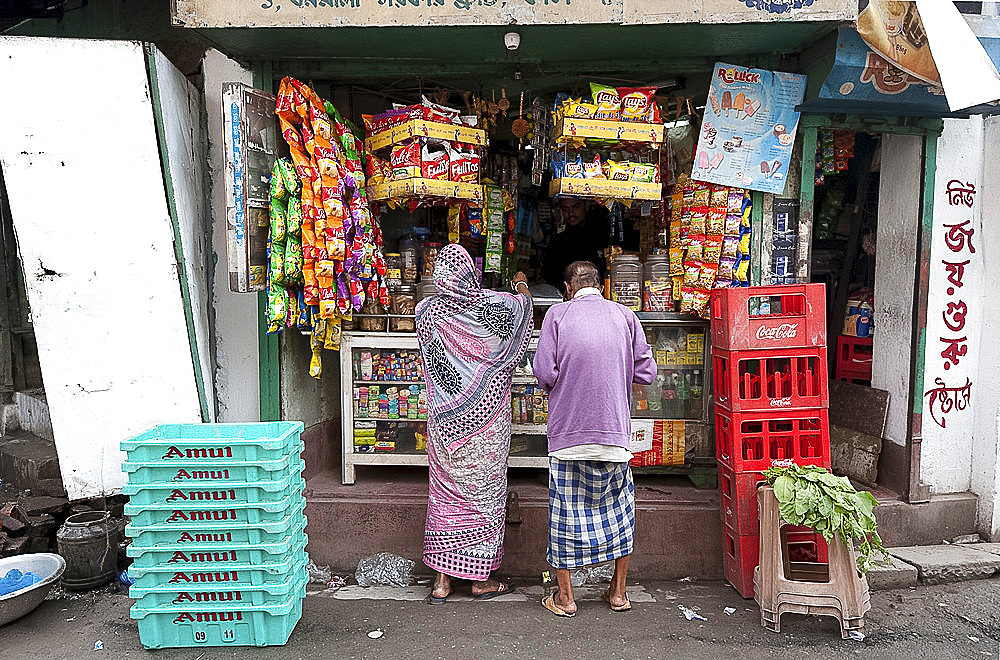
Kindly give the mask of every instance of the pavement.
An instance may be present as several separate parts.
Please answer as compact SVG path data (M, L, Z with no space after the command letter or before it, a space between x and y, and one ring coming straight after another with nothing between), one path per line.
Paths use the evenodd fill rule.
M872 592L872 609L866 618L865 640L842 640L834 618L784 614L781 634L761 628L758 608L723 582L659 582L630 585L631 613L612 613L600 599L601 587L588 585L579 591L579 614L573 619L557 619L538 604L543 588L522 581L517 592L485 602L463 596L464 584L445 605L431 606L424 600L430 586L425 582L409 589L346 587L335 590L314 586L305 600L302 617L286 647L165 649L147 653L139 643L137 627L127 614L132 602L117 584L92 592L47 600L32 613L0 629L0 655L7 658L139 658L207 660L222 658L445 658L543 657L548 658L720 658L738 654L742 658L834 657L857 656L868 659L897 658L997 658L1000 653L1000 577ZM682 607L707 620L688 620ZM92 650L99 640L104 650Z

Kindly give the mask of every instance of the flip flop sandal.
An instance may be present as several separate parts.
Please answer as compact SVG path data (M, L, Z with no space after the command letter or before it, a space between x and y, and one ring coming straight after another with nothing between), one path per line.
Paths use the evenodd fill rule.
M632 608L631 604L626 595L626 602L620 605L615 605L611 603L609 595L610 588L603 593L602 598L608 604L611 611L616 612L626 612L631 610Z
M429 597L429 604L435 605L439 605L444 604L453 592L453 590L448 592L449 593L442 597L438 597L434 596L432 591Z
M512 583L506 583L499 580L499 588L495 590L483 593L473 597L479 600L488 600L501 595L504 595L515 592L515 588Z
M554 595L548 595L542 599L541 603L543 607L558 616L566 618L571 618L575 616L576 612L566 612L557 605L554 600Z

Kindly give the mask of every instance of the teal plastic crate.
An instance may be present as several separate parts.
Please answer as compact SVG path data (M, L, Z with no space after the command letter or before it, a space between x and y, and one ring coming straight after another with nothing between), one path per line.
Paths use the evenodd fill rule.
M296 503L284 518L268 522L258 523L236 523L232 522L179 526L173 523L165 523L157 525L143 526L133 523L126 526L125 534L135 542L147 547L158 546L201 544L216 546L224 546L235 543L272 543L281 541L307 520L304 513L305 503L304 497L300 502Z
M121 442L121 449L127 452L129 462L163 462L171 465L182 464L200 465L204 462L226 460L234 462L248 461L269 461L278 459L292 451L301 442L302 422L262 422L258 423L223 424L166 424L155 427L129 440Z
M223 585L192 585L179 588L176 584L146 586L132 585L129 590L129 596L136 600L135 606L145 610L174 605L194 609L206 604L257 605L274 605L284 603L289 597L304 597L308 575L304 554L301 562L294 566L283 582L272 584L263 584L246 587L231 587ZM302 575L306 576L305 583Z
M268 563L243 563L225 562L203 563L195 565L160 565L148 568L130 567L129 577L135 579L135 585L141 588L168 586L175 589L226 590L258 587L283 583L291 573L296 572L298 564L306 561L305 544L296 544L281 560Z
M128 484L135 486L158 483L195 483L211 481L271 481L283 479L290 471L294 471L304 449L304 444L300 441L292 451L275 459L239 462L228 459L201 460L196 463L184 463L158 460L150 461L139 461L128 459L122 463L122 471L128 474Z
M178 528L198 529L204 527L214 527L221 523L261 523L279 520L287 516L291 510L297 510L298 504L304 500L304 480L300 477L298 483L290 489L287 497L271 502L246 503L233 500L207 501L181 501L158 504L126 504L124 514L130 516L132 524L141 527L160 525L174 525Z
M131 617L137 621L141 643L148 649L176 647L241 646L266 646L286 644L301 615L303 598L296 587L295 594L283 601L273 604L248 605L225 603L205 603L194 606L170 604L147 609L136 604L131 609ZM306 578L302 577L300 583L304 592Z
M138 506L176 502L186 503L231 501L249 503L273 502L287 497L302 479L301 473L305 463L300 459L282 479L265 481L218 481L212 480L181 483L159 483L139 485L127 484L122 487L122 493L130 497L130 504Z
M291 535L279 542L264 544L195 544L166 547L152 547L130 544L126 551L128 556L134 559L132 566L139 568L151 568L159 566L198 566L203 563L225 561L244 564L262 564L281 560L294 548L303 547L309 538L304 533L304 523Z

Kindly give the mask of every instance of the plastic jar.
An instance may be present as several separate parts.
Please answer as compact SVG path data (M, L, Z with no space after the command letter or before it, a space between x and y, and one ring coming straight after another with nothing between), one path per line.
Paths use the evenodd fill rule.
M370 300L365 303L360 312L362 316L354 321L359 325L361 330L367 332L384 332L386 328L385 312L381 304L376 300L372 301Z
M399 249L401 268L401 279L403 283L414 284L417 282L419 273L419 257L416 240L412 235L408 235L399 240Z
M391 293L391 305L390 330L394 332L415 332L415 318L413 317L417 300L416 295L416 286L408 284L403 284Z
M642 307L641 284L641 265L637 256L629 255L618 255L612 263L611 271L612 289L612 299L634 311L641 311Z
M430 278L434 277L434 269L437 255L443 244L436 242L428 242L424 244L422 251L422 266L421 279Z
M393 289L402 284L402 265L400 253L385 253L386 271L385 279L387 288Z
M643 293L643 308L647 311L667 312L673 310L672 285L670 274L669 256L657 254L648 256L645 266Z

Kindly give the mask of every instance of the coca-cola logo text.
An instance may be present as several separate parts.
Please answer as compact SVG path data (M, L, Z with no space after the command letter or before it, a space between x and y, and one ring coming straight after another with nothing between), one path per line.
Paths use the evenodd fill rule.
M785 323L780 325L771 327L763 325L759 327L756 333L757 340L770 340L793 339L798 335L798 324Z

